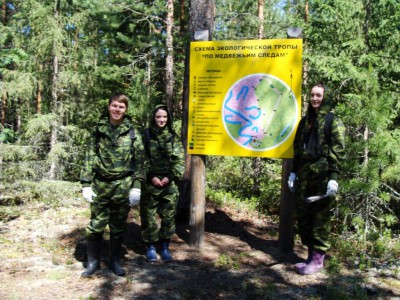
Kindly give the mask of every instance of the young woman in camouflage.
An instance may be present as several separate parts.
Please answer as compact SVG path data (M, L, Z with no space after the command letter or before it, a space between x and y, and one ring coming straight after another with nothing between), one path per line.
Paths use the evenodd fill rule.
M345 128L340 119L331 112L332 98L328 88L322 84L318 84L312 87L310 95L310 102L306 116L301 119L295 136L293 165L288 182L289 188L295 193L296 213L298 230L302 243L308 247L308 257L306 261L295 264L297 272L304 275L313 274L322 269L326 251L330 248L329 238L331 226L331 220L330 209L335 195L338 191L338 181L339 167L344 155ZM319 199L314 202L310 199Z
M109 268L117 275L121 276L125 275L125 271L120 264L120 253L123 239L126 228L126 220L131 206L138 204L141 192L141 185L145 178L144 160L145 160L144 146L139 132L133 128L131 118L125 114L128 107L128 98L124 95L119 94L111 97L108 106L108 114L101 117L92 135L86 153L84 165L81 171L81 180L83 197L90 203L91 213L91 220L86 229L88 262L86 270L82 273L83 277L91 276L100 266L100 254L103 235L106 226L108 225L110 230L110 259Z
M179 193L175 180L180 180L184 171L184 153L182 144L179 137L172 129L172 121L166 105L157 105L150 120L150 127L145 130L143 138L148 158L147 179L141 203L141 219L142 237L147 246L146 255L147 262L154 262L158 259L155 246L159 246L160 254L163 261L167 262L173 260L169 248L170 239L175 232L175 219L176 209ZM156 218L157 212L162 220L159 229Z

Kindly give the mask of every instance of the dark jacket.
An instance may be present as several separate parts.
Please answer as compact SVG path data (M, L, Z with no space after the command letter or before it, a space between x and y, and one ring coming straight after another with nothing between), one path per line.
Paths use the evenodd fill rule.
M328 179L337 180L338 175L340 172L340 166L345 154L345 128L342 122L338 116L334 115L329 136L331 141L328 141L324 131L326 116L332 109L333 100L329 89L325 86L323 101L317 115L315 112L313 107L309 105L307 113L301 120L298 127L293 145L294 149L294 155L292 172L297 173L304 164L313 163L323 157L327 159L328 165ZM313 143L318 149L314 151L320 151L320 157L311 154L308 148L310 147L310 141L313 137L318 140Z

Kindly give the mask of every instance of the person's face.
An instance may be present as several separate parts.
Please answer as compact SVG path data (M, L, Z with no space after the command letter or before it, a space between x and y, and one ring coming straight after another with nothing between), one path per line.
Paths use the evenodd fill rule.
M109 104L108 108L110 119L111 124L116 125L122 123L123 119L124 116L127 109L125 104L123 102L119 102L114 100Z
M321 87L316 86L311 89L310 98L310 102L315 111L319 111L318 110L320 107L323 100L324 91L325 90Z
M155 121L155 125L160 129L165 127L167 123L168 119L168 116L166 111L162 109L159 109L155 114L155 118L154 116Z

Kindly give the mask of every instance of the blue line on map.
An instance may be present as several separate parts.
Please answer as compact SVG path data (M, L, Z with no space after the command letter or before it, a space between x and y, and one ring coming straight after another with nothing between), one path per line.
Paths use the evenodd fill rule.
M274 141L275 144L277 144L280 138L282 138L291 127L293 126L295 119L293 119L291 123L290 123L285 127Z
M256 110L258 113L255 117L249 113L249 118L245 116L239 112L229 107L228 104L233 98L233 91L231 90L226 101L224 106L226 110L234 114L226 114L224 118L226 123L233 124L237 124L248 123L241 127L238 131L238 135L243 138L249 138L242 145L246 145L250 143L253 139L252 135L247 134L243 134L244 131L250 127L252 127L252 131L258 132L258 127L253 126L253 122L249 119L250 118L254 120L259 118L261 116L261 112L256 106L246 107L243 109L247 111L252 111ZM243 101L247 98L249 90L248 86L243 86L240 90L236 98L236 101ZM235 115L244 120L244 122L238 121L231 121L230 119L234 117Z
M243 86L239 92L236 98L236 100L246 100L248 92L249 92L249 90L248 86ZM239 99L242 98L244 99Z
M249 113L249 117L253 119L254 120L258 119L261 115L261 111L259 110L257 106L252 106L250 107L246 107L245 110L247 111L254 110L259 113L256 115L258 116L253 116L250 114Z
M235 110L234 110L227 106L228 102L232 99L233 93L231 90L230 93L226 102L224 106L227 110L233 113L233 114L238 116L247 122L251 122L251 121L241 114ZM227 118L233 117L233 115L225 115L225 120L227 123L234 124L240 124L243 122L237 121L231 121Z

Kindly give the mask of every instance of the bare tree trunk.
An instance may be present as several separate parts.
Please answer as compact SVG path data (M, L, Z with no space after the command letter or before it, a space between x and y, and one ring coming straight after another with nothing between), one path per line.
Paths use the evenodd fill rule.
M167 0L167 7L166 30L166 46L167 50L166 61L166 103L168 108L171 113L173 113L173 108L174 86L173 61L173 37L172 32L174 21L174 5L173 0Z
M2 3L2 24L5 26L7 22L7 17L6 12L7 4L6 0L3 0Z
M21 108L20 110L21 104L21 99L19 98L17 98L17 104L16 102L17 106L16 113L15 128L15 132L18 132L20 130L21 126Z
M3 89L1 97L1 106L0 108L1 112L0 121L2 126L4 127L5 123L5 115L7 100L7 95L6 91L3 86ZM5 27L6 26L7 20L6 10L7 4L6 0L3 0L2 3L2 23ZM0 73L0 80L2 80L2 77Z
M308 60L304 58L303 69L303 85L307 90L308 86L308 73L309 67ZM308 23L309 15L309 3L310 2L306 1L304 11L304 19L306 25ZM308 100L307 102L308 97L306 93L305 93L303 98L302 101L302 111L304 115L307 110L308 102ZM307 47L307 39L303 37L303 51L306 51Z
M182 35L186 33L186 29L185 6L185 0L180 0L180 18L179 16L180 24L180 34Z
M215 4L215 0L192 0L190 10L190 26L191 40L194 40L194 35L196 31L203 30L209 30L209 34L210 40L213 35L214 26L215 10L216 9Z
M264 0L258 0L258 14L259 22L258 35L258 39L263 39L264 29Z
M294 244L294 238L295 210L296 212L294 194L289 190L287 182L292 166L293 159L283 159L282 163L281 180L281 189L279 225L279 247L281 252L286 254L293 252ZM303 66L303 84L307 85L308 75L308 64L305 59ZM308 20L308 1L306 1L304 10L305 24ZM302 111L304 112L306 108L306 103L307 95L302 100ZM305 44L304 39L303 42Z
M41 114L42 98L42 88L40 82L38 82L37 85L36 102L36 112L37 114Z
M53 49L54 54L53 61L53 65L52 84L51 88L52 106L52 112L54 115L58 115L58 95L57 91L58 85L58 69L59 65L57 53L56 49ZM54 118L51 128L50 148L50 152L52 151L58 140L57 126L57 122ZM50 163L50 167L48 175L49 179L51 180L55 179L57 166L57 162L54 158ZM60 0L55 0L54 13L56 21L58 18L59 12Z
M191 212L189 224L190 228L190 246L200 247L204 244L205 210L205 165L206 157L199 155L192 155L191 159L192 163L191 170L191 199L190 208ZM196 31L207 30L208 32L208 39L211 40L213 33L215 14L215 0L192 0L190 10L190 28L191 40L194 40ZM187 64L185 68L189 68ZM184 100L188 101L188 97Z
M1 114L0 118L1 120L1 124L4 128L5 122L5 114L7 107L7 93L5 89L4 88L2 92L1 109Z
M52 111L56 116L57 114L57 106L58 96L57 92L58 70L58 57L55 55L53 58L53 66L52 87L51 93L52 97ZM56 144L58 139L57 128L57 124L56 120L53 120L51 128L50 151L53 149ZM52 180L55 178L56 172L57 164L55 160L52 160L50 165L50 169L48 175L49 175L49 179Z
M365 146L364 153L363 165L366 166L368 165L369 159L369 150L367 146ZM367 144L369 137L369 129L368 125L366 125L364 131L363 135L363 139L365 143L366 144Z

